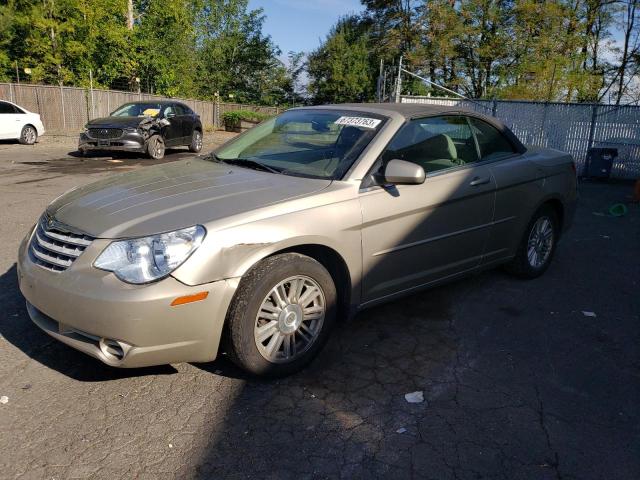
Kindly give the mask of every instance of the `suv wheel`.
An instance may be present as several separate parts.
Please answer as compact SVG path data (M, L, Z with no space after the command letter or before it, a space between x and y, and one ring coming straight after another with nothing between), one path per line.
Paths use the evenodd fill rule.
M202 150L203 142L203 138L202 133L198 130L194 130L192 136L192 140L190 145L189 146L189 151L194 153L198 153Z
M23 127L19 140L20 143L26 145L31 145L35 144L38 136L36 130L32 125L27 125Z
M252 374L275 377L291 374L301 369L315 357L327 340L336 316L336 289L331 275L320 263L309 257L294 253L286 253L267 258L256 265L242 279L227 316L227 353L236 364Z
M165 153L165 146L164 141L160 135L154 135L148 140L147 145L147 153L152 159L159 160L163 158Z
M515 257L506 266L507 271L522 278L535 278L543 274L549 266L553 257L558 239L559 223L555 212L550 206L543 206L534 215L529 223L519 246Z

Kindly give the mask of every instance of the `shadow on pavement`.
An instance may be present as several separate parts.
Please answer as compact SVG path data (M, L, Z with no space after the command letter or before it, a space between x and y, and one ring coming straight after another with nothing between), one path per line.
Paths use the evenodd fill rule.
M639 478L637 400L640 396L638 377L638 268L640 228L637 209L621 220L592 214L623 194L624 188L585 185L574 228L562 240L554 262L543 277L530 281L517 281L499 271L491 271L362 312L351 323L339 324L324 351L308 368L293 376L269 383L243 378L225 359L202 367L207 371L245 380L213 429L203 430L198 469L186 466L175 475L202 478L389 478L470 479ZM422 390L425 402L407 403L404 394ZM597 317L585 316L581 310L594 310Z
M26 310L24 299L19 291L15 263L10 269L0 276L0 302L3 306L0 316L0 335L30 358L73 379L84 382L99 382L139 376L172 374L177 372L175 368L169 365L136 369L121 369L110 367L91 357L75 350L53 339L40 330L30 319Z

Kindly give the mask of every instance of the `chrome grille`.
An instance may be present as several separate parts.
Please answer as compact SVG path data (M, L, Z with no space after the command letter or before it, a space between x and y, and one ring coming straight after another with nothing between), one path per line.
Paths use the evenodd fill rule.
M82 254L86 248L93 241L93 237L79 233L74 233L68 230L62 225L54 221L51 221L45 214L39 222L33 235L29 249L30 258L36 264L46 269L56 272L64 271L72 264L74 260Z
M113 128L89 128L88 131L90 137L98 139L113 139L121 137L123 133L123 129Z

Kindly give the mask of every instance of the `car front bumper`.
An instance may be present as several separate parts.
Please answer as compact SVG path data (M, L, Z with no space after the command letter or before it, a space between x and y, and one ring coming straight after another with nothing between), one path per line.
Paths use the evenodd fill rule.
M78 147L79 151L98 150L119 151L142 152L146 152L146 140L139 132L124 132L123 135L117 138L107 139L97 139L88 136L86 132L81 132L79 139Z
M120 281L113 274L93 268L91 264L96 255L108 244L108 240L95 240L69 268L61 272L50 271L34 263L27 254L30 235L20 245L17 271L20 289L27 301L27 309L32 321L49 335L68 345L92 356L111 366L122 367L138 367L183 362L206 362L216 358L226 313L239 279L230 279L197 286L188 286L171 277L146 285L131 285ZM192 295L204 291L208 292L206 299L178 306L171 306L172 301L178 297Z

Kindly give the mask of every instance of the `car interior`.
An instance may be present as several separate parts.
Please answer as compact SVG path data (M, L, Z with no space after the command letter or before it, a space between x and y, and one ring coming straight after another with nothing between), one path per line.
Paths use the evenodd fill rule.
M422 166L426 173L462 166L468 163L477 161L477 154L472 136L466 123L458 125L454 124L446 125L454 128L447 128L448 133L437 133L443 129L441 124L428 122L412 121L403 128L394 139L389 147L382 155L383 165L394 158L413 162Z

